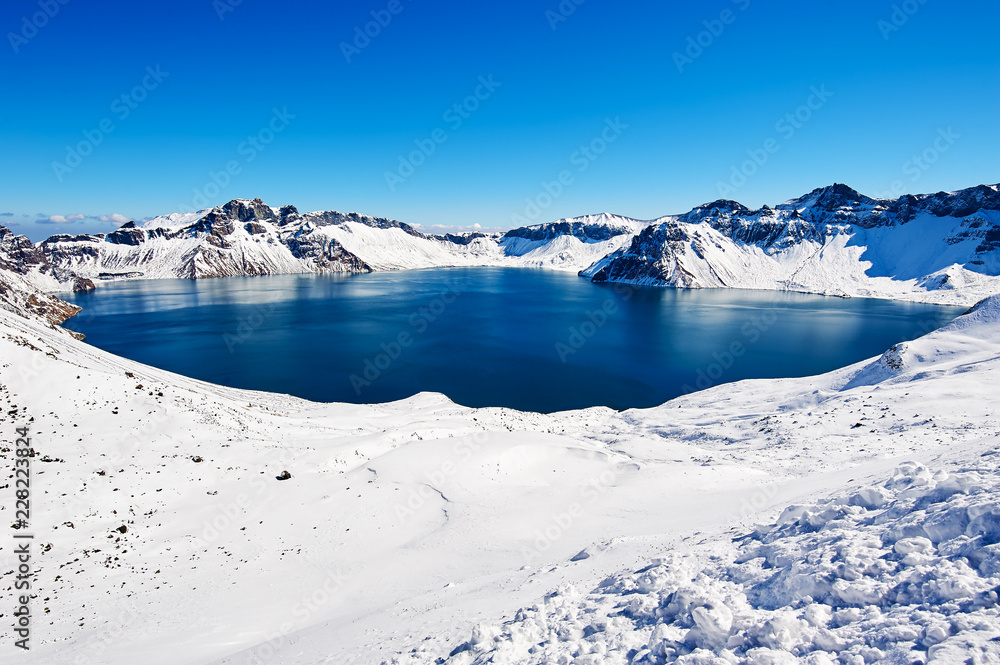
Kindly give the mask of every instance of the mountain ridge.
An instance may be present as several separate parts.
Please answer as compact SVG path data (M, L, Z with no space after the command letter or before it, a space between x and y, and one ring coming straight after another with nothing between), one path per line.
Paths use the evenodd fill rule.
M108 234L54 235L36 244L9 232L0 248L24 278L43 291L86 289L115 279L194 278L300 273L363 273L386 270L468 266L526 267L574 271L594 281L682 288L742 288L799 291L846 296L881 297L966 306L1000 290L1000 185L979 185L961 190L877 200L843 184L834 183L776 205L752 209L736 201L722 199L699 205L686 213L642 220L606 213L557 220L495 233L474 232L433 235L405 222L353 212L321 211L302 213L293 205L273 207L258 199L239 199L194 213L174 213L124 225Z
M834 184L776 206L751 210L738 202L721 200L699 206L687 214L666 219L645 228L625 246L581 272L594 281L689 288L743 288L800 291L849 296L872 296L970 304L1000 289L1000 193L997 186L982 185L950 193L904 196L894 200L872 199L842 184Z

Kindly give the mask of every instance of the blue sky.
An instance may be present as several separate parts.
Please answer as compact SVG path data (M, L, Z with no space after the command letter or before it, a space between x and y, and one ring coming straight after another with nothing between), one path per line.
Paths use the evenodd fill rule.
M995 2L944 3L940 0L776 2L725 0L698 3L563 1L484 3L433 3L414 0L267 3L260 0L207 0L155 3L38 0L2 3L0 58L0 222L36 240L57 232L107 231L120 221L257 196L271 204L369 213L424 226L500 228L604 211L644 218L682 212L706 201L730 197L751 206L777 203L832 182L845 182L870 195L929 192L1000 182L997 156L1000 152L1000 52L994 44L1000 9Z

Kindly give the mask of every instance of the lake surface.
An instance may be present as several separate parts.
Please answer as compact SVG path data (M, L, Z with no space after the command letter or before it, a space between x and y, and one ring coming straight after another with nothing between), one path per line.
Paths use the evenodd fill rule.
M806 376L835 369L882 353L891 345L934 330L963 312L963 308L744 290L678 290L594 284L573 274L527 269L455 268L338 276L302 275L238 278L120 282L66 297L85 309L64 327L87 334L87 342L118 355L184 375L233 387L286 393L317 401L382 402L405 398L422 391L437 391L467 406L501 406L544 412L603 405L618 409L653 406L689 391L746 378Z

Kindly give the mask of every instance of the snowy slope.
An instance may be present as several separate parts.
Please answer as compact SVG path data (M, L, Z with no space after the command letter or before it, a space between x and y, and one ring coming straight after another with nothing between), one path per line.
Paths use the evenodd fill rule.
M828 389L795 398L783 393L775 413L751 421L766 438L780 441L779 457L816 457L810 446L795 447L791 430L815 430L809 421L823 407L817 442L822 446L836 413L838 400L816 395L835 389L852 408L846 422L855 419L853 440L870 447L886 461L853 464L845 488L762 513L772 520L745 530L732 539L705 539L692 548L673 548L640 568L612 574L587 590L564 584L501 624L478 624L444 662L450 665L571 662L576 663L991 663L1000 661L1000 459L998 414L986 404L996 396L993 387L979 387L980 407L947 422L926 403L943 389L951 406L956 384L988 381L979 371L1000 371L1000 298L994 297L943 329L917 341L895 346L880 358L813 380ZM779 492L771 487L744 504L743 522ZM392 663L430 663L436 660L421 650L394 658ZM690 405L670 403L653 410L667 418ZM926 462L896 461L901 446ZM856 478L881 466L887 470L872 474L873 483ZM909 424L895 412L917 408ZM929 446L915 442L920 435L935 442Z
M172 213L155 217L144 222L142 226L148 229L163 229L175 231L193 224L210 212L212 208L208 208L199 211L188 213Z
M503 256L492 239L486 237L474 239L465 245L443 241L433 236L415 236L399 228L380 229L353 222L322 227L317 232L337 241L349 251L361 257L375 270L392 270L467 265L491 265L503 262Z
M563 270L571 270L576 266L579 271L605 256L621 248L643 229L656 222L637 220L604 213L569 219L562 219L555 222L512 230L503 235L499 243L505 255L517 258L519 266Z
M907 663L956 650L989 663L1000 631L995 598L997 435L996 386L1000 377L1000 300L995 298L945 329L888 351L883 357L815 378L736 382L651 408L618 413L602 408L548 415L460 407L433 393L385 405L315 404L284 396L227 389L180 377L106 354L49 327L48 322L0 310L0 408L6 428L27 425L34 432L35 645L28 655L0 649L1 663L319 663L436 662L523 662L655 662L701 648L730 661L785 662L817 647L845 658ZM12 587L13 554L0 552L0 589ZM0 512L10 517L13 488L0 487ZM685 662L713 662L702 651ZM11 469L11 449L0 453Z

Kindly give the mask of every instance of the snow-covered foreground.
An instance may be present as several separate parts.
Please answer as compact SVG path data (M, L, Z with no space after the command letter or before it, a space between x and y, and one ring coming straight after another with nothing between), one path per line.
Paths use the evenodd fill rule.
M774 523L742 538L744 545L697 548L694 553L667 553L640 570L608 576L589 594L565 584L499 627L477 624L468 642L455 649L448 663L774 663L843 663L999 662L1000 634L997 606L1000 577L1000 512L996 449L983 451L984 460L964 463L959 470L932 470L914 461L902 464L889 480L815 503L788 506ZM425 657L409 656L393 662L428 662Z
M879 359L813 378L737 382L650 408L619 413L603 408L549 415L460 407L433 393L382 406L323 404L208 385L114 357L38 322L0 310L0 403L7 438L17 426L29 426L34 444L31 527L35 548L32 650L26 654L4 643L2 663L434 663L537 663L794 662L998 662L1000 630L996 593L1000 572L1000 420L996 408L1000 375L1000 297L937 332L892 349ZM14 560L10 534L2 544L0 588L12 596ZM0 515L13 522L14 488L0 487ZM11 476L14 453L5 445L0 454Z

